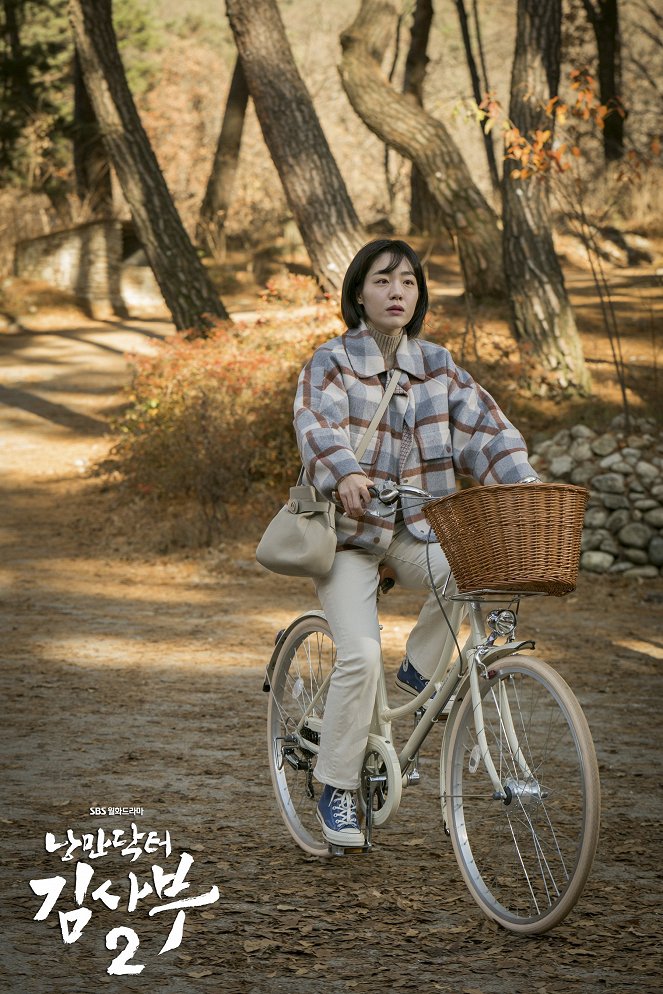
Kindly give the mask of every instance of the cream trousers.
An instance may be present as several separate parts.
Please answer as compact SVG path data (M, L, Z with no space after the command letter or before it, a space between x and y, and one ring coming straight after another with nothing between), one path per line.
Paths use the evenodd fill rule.
M381 642L376 599L379 566L386 565L394 571L397 583L408 589L428 589L429 593L406 645L407 656L424 677L431 678L452 637L431 586L427 563L427 545L411 536L403 522L396 525L394 536L386 554L375 555L366 550L346 550L337 554L331 572L325 577L316 580L316 591L332 632L337 648L337 659L330 683L323 720L319 756L314 775L320 782L344 789L357 790L371 724L381 661ZM450 570L439 544L431 543L429 547L430 562L436 586L440 591ZM464 611L463 603L453 602L444 605L454 630L458 631Z

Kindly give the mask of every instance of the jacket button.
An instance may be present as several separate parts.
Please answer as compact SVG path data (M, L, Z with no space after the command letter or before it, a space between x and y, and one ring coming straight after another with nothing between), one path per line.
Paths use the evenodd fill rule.
M378 544L380 541L379 537L375 536L373 539L373 542L376 544Z

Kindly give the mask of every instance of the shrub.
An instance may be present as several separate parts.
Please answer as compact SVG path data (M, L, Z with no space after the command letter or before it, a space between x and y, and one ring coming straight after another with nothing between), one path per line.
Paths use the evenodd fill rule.
M292 424L292 406L298 373L316 346L341 330L333 305L323 304L315 312L292 321L283 313L260 317L253 326L220 324L209 338L188 340L181 334L164 343L151 356L134 358L130 405L117 425L120 438L113 451L110 466L134 493L165 500L194 499L205 520L204 541L211 542L229 522L229 512L238 513L243 505L273 509L283 500L298 471L299 463Z

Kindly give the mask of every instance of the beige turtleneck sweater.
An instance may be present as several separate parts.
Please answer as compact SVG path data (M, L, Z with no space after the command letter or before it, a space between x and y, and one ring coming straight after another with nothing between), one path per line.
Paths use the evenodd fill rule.
M396 335L391 335L381 332L375 328L367 321L367 327L371 335L380 349L384 357L387 368L393 369L395 361L395 355L403 335L403 331Z

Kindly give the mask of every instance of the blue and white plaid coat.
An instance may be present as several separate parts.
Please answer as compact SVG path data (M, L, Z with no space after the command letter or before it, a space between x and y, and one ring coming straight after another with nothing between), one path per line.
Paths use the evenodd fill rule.
M536 473L529 464L525 440L499 409L495 401L466 371L456 365L447 349L424 340L403 338L396 353L394 374L400 377L397 388L360 463L353 455L383 396L387 373L383 355L368 329L353 329L319 347L301 372L294 407L294 421L300 453L311 483L327 498L347 474L363 473L376 482L391 480L423 488L439 497L456 491L456 474L472 477L482 484L515 483ZM337 517L338 548L364 548L376 553L387 550L393 534L394 516L380 519L369 514L357 521L339 513ZM426 540L429 528L418 506L404 509L404 519L410 533L417 539ZM385 511L379 501L372 501L369 511Z

